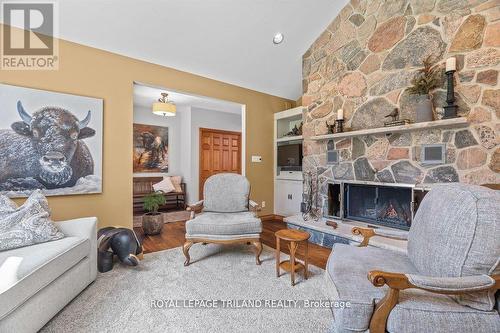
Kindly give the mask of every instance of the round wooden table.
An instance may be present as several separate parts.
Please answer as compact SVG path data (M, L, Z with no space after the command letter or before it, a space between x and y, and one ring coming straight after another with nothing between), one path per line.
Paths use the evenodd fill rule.
M304 277L307 281L308 275L308 240L310 236L308 232L292 229L284 229L278 231L275 233L276 241L276 273L277 277L280 277L280 269L284 269L286 271L291 273L291 283L293 287L295 284L295 272L302 270L304 271ZM290 260L280 261L280 240L289 241ZM297 262L295 255L300 242L305 242L305 254L303 263Z

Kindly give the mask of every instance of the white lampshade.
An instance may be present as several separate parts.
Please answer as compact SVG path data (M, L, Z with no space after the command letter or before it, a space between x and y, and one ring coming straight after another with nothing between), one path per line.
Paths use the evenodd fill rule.
M170 102L154 102L152 108L152 112L157 115L164 116L175 116L176 114L176 105Z

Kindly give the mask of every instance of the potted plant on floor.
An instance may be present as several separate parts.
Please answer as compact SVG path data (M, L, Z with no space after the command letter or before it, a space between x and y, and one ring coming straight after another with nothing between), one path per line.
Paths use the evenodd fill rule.
M145 234L148 235L153 235L158 234L161 232L163 225L163 218L162 214L158 211L160 206L164 205L166 201L165 197L162 192L154 192L144 197L144 203L143 207L146 212L143 216L142 226Z
M431 91L439 87L441 82L441 71L438 65L434 65L430 57L423 60L423 68L419 70L418 74L411 80L412 86L408 88L408 92L413 95L418 95L418 102L416 108L416 122L424 122L433 120L433 107Z

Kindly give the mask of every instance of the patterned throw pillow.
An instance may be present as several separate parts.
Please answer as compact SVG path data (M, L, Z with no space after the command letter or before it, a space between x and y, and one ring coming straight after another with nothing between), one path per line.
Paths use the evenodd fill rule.
M153 184L153 188L155 192L161 191L161 192L165 193L169 193L175 190L175 188L171 180L170 181L170 177L164 177L163 180L155 184Z
M0 251L56 240L63 238L64 234L59 231L50 219L50 211L47 200L40 190L33 192L23 205L19 207L11 200L5 196L0 195Z
M182 191L181 183L182 181L182 177L180 176L173 176L171 177L170 177L173 184L175 188L175 192L181 193Z

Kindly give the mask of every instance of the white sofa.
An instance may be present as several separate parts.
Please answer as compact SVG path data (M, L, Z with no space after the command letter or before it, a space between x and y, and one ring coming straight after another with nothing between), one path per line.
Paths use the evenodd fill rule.
M91 217L58 222L56 222L57 228L66 235L63 239L0 252L0 332L35 332L42 328L46 323L95 279L97 274L97 218Z

